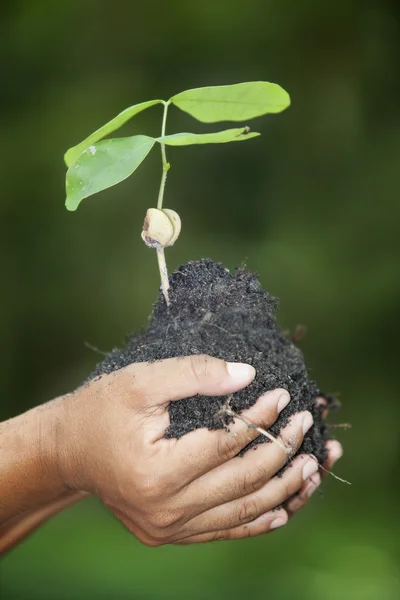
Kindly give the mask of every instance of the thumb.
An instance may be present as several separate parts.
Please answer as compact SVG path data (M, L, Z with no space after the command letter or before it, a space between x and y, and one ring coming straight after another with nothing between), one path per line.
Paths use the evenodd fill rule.
M151 363L136 363L126 368L127 374L134 376L134 384L135 394L138 393L143 403L147 405L161 404L182 399L200 394L208 396L216 396L229 394L248 386L254 378L256 373L255 369L251 365L240 363L231 363L206 355L194 355L192 356L167 359Z

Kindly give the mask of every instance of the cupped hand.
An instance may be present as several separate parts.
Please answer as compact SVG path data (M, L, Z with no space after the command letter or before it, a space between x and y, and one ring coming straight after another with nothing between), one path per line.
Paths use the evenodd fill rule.
M148 363L138 363L94 380L73 394L64 398L57 430L58 469L65 486L69 489L97 495L139 540L147 545L156 546L167 543L186 543L247 537L267 532L286 523L289 513L284 508L273 510L295 494L318 469L315 459L304 454L297 457L280 478L276 474L301 445L305 434L312 425L312 415L307 411L294 415L281 433L281 440L286 448L274 443L258 445L256 453L251 450L240 457L236 455L260 434L238 419L229 425L229 431L198 429L178 439L167 439L163 437L169 422L168 405L172 402L198 394L213 396L231 394L248 385L256 375L253 367L205 356L193 356ZM278 389L264 394L255 404L241 415L263 429L269 429L290 399L286 390Z

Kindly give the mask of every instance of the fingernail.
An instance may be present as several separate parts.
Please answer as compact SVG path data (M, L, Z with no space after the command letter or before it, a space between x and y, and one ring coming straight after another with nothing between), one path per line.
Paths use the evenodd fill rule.
M312 427L313 423L313 418L310 412L306 411L304 414L302 424L303 434L304 434Z
M303 480L306 480L318 470L319 466L318 467L318 462L314 459L308 459L306 463L303 468L302 473Z
M238 383L248 384L254 379L256 372L253 366L244 363L240 363L226 362L228 373L231 379Z
M289 404L290 400L290 395L286 392L285 391L280 397L278 401L277 408L278 413L279 413Z
M280 518L277 518L273 521L272 522L269 529L271 530L282 526L286 524L286 522L283 518L279 517Z

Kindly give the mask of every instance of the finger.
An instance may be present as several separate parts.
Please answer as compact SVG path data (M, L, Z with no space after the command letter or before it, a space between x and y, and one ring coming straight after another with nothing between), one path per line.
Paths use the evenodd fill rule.
M234 528L249 523L284 502L299 490L303 483L319 468L315 458L308 455L299 455L286 470L281 477L276 476L258 491L245 497L230 502L207 511L187 523L181 532L187 531L187 535L192 535Z
M287 501L284 506L288 513L290 518L297 512L306 505L308 501L312 495L318 488L321 482L321 475L318 473L316 473L307 480L297 494L292 498Z
M214 541L218 541L238 539L253 537L270 532L286 524L288 520L288 513L283 509L274 510L262 515L250 523L229 529L195 535L174 543L181 545L185 545L193 543L202 543Z
M322 466L329 472L337 461L342 457L343 453L343 449L341 444L336 440L328 440L326 443L326 448L328 453L328 457ZM328 474L325 470L321 472L322 478Z
M125 371L133 380L135 400L146 406L153 406L163 404L167 407L169 402L191 397L200 394L208 396L226 395L237 391L247 386L255 377L255 369L251 365L240 363L228 363L223 360L205 355L195 355L191 356L167 359L151 363L136 363L127 367Z
M250 409L243 411L240 416L248 422L236 418L234 422L229 424L229 432L224 428L212 431L203 428L190 433L177 440L160 440L159 443L169 444L169 455L174 457L174 465L178 464L182 485L186 485L192 482L202 475L233 458L252 441L261 434L253 427L249 427L248 421L264 429L268 429L275 421L278 415L289 402L290 397L287 391L282 389L278 389L263 394ZM199 493L196 497L196 502L211 490L205 486L198 486ZM221 415L221 427L228 416ZM281 448L281 452L283 455L285 450Z
M311 477L309 479L302 487L297 495L296 495L285 504L285 507L288 512L290 518L301 509L305 506L310 498L318 488L321 482L321 478L326 476L338 459L342 456L343 452L341 444L335 440L329 440L326 444L326 448L328 453L328 457L323 466L327 470L322 470Z
M305 434L312 427L313 421L311 413L307 411L295 415L290 419L289 424L281 431L280 440L286 450L276 443L263 443L256 447L255 451L249 450L242 456L237 456L194 481L187 489L184 501L190 506L194 506L196 511L199 507L203 507L203 511L225 503L248 495L258 490L268 482L286 463L290 457L294 455L301 445Z

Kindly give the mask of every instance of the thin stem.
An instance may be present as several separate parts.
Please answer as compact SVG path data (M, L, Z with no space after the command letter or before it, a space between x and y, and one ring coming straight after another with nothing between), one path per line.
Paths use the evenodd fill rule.
M162 163L163 169L158 198L157 208L161 210L163 203L163 199L167 175L170 165L167 161L166 155L165 144L161 143L161 151ZM165 137L166 127L166 122L169 102L164 102L164 111L163 116L161 133L161 137Z

